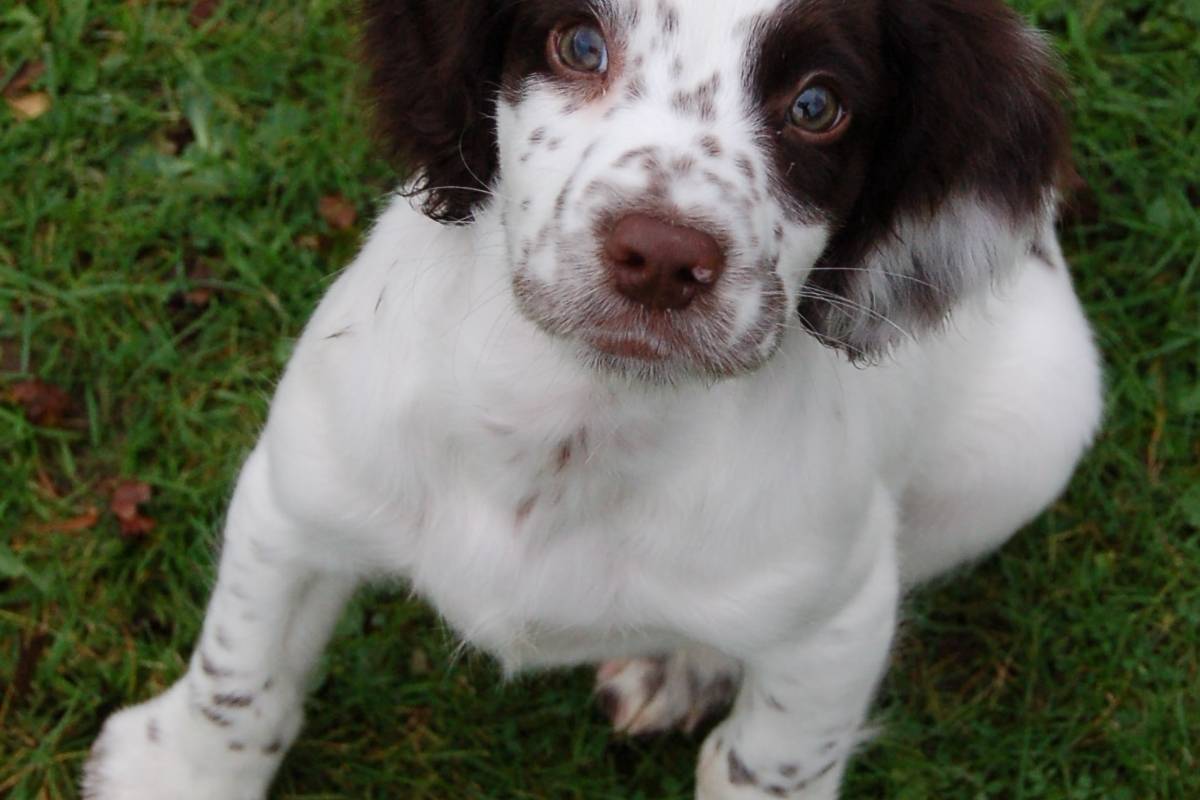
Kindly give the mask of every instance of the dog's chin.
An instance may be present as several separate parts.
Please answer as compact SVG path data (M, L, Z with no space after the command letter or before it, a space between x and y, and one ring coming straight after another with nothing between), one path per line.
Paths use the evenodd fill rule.
M552 291L527 277L518 275L514 282L514 294L519 312L546 335L567 347L574 357L588 368L602 374L652 384L676 384L689 381L711 383L756 371L771 358L781 337L773 333L775 325L765 320L735 344L713 345L727 339L726 326L699 316L693 311L679 312L674 316L649 314L643 309L607 302L593 303L582 308L565 306L556 300Z
M743 352L705 352L692 348L682 348L646 337L641 337L625 333L591 332L587 334L566 337L573 347L577 358L589 368L604 375L652 385L674 385L691 382L710 384L744 375L759 369L770 358L770 353L764 354L754 350Z

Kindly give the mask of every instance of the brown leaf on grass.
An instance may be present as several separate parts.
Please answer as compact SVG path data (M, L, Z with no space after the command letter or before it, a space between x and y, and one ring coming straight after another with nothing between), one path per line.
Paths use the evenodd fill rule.
M119 521L122 535L132 538L144 535L153 530L156 524L154 520L142 515L140 507L152 499L152 489L147 483L133 480L122 480L117 483L113 491L109 507Z
M192 28L197 28L202 27L216 12L220 4L220 0L196 0L191 7L188 16L188 21Z
M13 384L7 391L9 400L21 406L26 416L33 424L45 427L53 427L60 426L67 411L71 404L70 396L61 388L40 379L32 379Z
M203 308L208 306L214 295L214 290L211 285L214 278L214 274L207 261L203 259L198 259L188 274L190 287L183 295L183 299L186 304L194 307Z
M90 506L80 514L65 520L47 522L33 527L33 532L38 533L77 533L93 529L98 523L100 519L100 511L95 507Z
M43 60L26 61L4 88L2 94L5 99L14 99L25 94L28 89L46 72L46 66Z
M32 121L42 116L52 108L52 101L50 95L44 92L34 92L11 98L6 98L6 102L18 118L25 121Z
M352 230L357 219L357 211L354 205L342 194L324 196L319 200L319 212L321 217L333 228L340 231Z

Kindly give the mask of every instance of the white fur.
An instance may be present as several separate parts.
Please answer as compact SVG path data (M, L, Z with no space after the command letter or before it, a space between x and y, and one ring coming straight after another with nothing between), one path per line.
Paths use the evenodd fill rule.
M719 379L676 371L668 381L596 369L573 332L551 335L522 309L511 288L523 242L548 229L524 270L567 309L608 302L596 287L594 263L571 257L606 195L581 192L598 177L629 197L644 187L646 172L613 166L624 152L643 145L693 152L697 129L666 114L659 125L627 126L621 140L585 134L604 117L562 120L551 88L500 109L502 179L471 226L440 227L396 199L380 217L362 253L329 290L296 348L259 443L243 470L227 523L219 577L191 670L172 691L109 720L86 771L86 796L102 800L260 798L299 726L303 682L352 588L364 578L403 576L471 644L492 653L509 671L677 653L666 681L686 680L690 651L700 682L738 675L742 686L731 715L704 743L698 774L698 799L833 798L887 658L902 587L981 557L997 547L1060 492L1100 420L1099 368L1091 337L1057 249L1050 267L1029 257L988 219L961 205L937 224L965 226L1012 276L1000 290L960 309L941 333L905 342L881 365L860 369L785 318L754 342L763 364ZM669 185L673 204L726 230L734 243L728 336L709 346L731 348L762 312L760 262L776 222L788 226L774 263L790 309L828 234L820 220L779 205L744 176L725 172L748 201L743 215L705 178L680 176ZM619 709L625 729L664 728L690 715L677 682L663 685L663 697L644 696L645 661L601 672L601 682L652 716ZM704 18L687 10L683 36L717 60L692 76L737 75L743 64L724 46L755 4L711 3ZM754 153L737 81L728 80L721 91L725 147ZM523 164L524 144L539 125L562 144ZM561 226L548 228L557 196L570 186ZM959 234L940 228L916 234L941 242Z

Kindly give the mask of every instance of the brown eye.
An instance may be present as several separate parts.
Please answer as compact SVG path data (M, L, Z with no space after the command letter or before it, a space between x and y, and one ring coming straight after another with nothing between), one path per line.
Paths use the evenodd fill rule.
M848 116L840 99L834 91L822 83L814 82L805 87L794 101L789 116L789 122L803 134L824 139L841 128Z
M576 72L602 74L608 69L608 49L603 33L595 25L584 23L556 31L554 50L558 62L563 66Z

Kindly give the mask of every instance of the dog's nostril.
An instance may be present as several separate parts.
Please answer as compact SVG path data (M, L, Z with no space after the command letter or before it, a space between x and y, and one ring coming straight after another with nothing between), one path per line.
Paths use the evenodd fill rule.
M677 310L689 306L696 297L712 289L725 269L725 252L712 235L698 229L670 224L644 214L631 214L619 220L605 242L604 250L613 284L621 294L653 310Z

